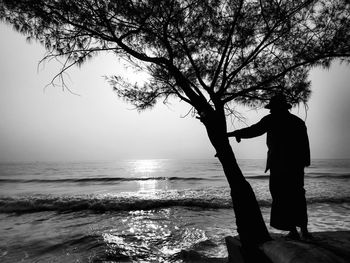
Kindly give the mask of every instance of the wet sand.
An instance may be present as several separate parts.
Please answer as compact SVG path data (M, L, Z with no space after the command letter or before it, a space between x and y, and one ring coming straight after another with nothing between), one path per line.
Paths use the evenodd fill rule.
M339 263L343 262L345 263L350 262L350 231L338 231L334 232L318 232L312 233L314 238L309 240L294 241L279 237L275 238L275 240L265 243L262 248L265 254L270 258L273 263L293 263L291 262L300 263Z
M273 240L265 243L260 247L271 263L346 263L350 262L350 231L335 231L329 232L312 232L313 237L312 239L296 241L288 239L279 234L272 234ZM229 262L236 262L245 263L240 250L240 244L237 238L228 237L226 240L228 246L229 256Z

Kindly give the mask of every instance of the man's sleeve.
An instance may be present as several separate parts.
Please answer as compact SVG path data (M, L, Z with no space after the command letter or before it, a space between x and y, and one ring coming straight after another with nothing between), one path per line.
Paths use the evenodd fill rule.
M310 152L309 137L308 139L307 129L305 125L304 140L304 158L305 156L304 161L304 163L305 167L310 166L311 162Z
M267 131L269 119L270 119L269 116L266 116L263 118L257 123L249 127L241 129L236 131L237 136L241 138L251 138L263 135Z

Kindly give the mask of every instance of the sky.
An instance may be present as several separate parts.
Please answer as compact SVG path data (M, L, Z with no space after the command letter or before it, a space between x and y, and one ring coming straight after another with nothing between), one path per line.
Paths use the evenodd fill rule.
M170 105L165 105L160 101L155 108L139 113L130 105L118 98L104 77L116 74L122 74L136 80L143 79L141 75L125 69L114 55L108 54L101 55L89 61L82 66L71 69L66 80L69 88L80 96L75 95L59 87L46 86L59 71L59 63L55 61L38 65L46 52L40 44L26 42L25 37L14 31L11 26L0 23L0 162L73 161L94 161L126 159L214 158L215 152L209 141L203 125L194 117L186 116L190 108L187 104L178 100L172 100ZM350 158L350 65L336 63L329 69L315 68L309 73L313 92L306 111L304 107L294 108L292 112L306 121L310 140L312 158ZM265 158L266 154L265 136L243 141L238 144L231 138L231 144L237 157L241 159ZM265 109L257 110L241 108L242 113L246 115L246 123L235 123L229 126L231 130L253 124L269 112Z

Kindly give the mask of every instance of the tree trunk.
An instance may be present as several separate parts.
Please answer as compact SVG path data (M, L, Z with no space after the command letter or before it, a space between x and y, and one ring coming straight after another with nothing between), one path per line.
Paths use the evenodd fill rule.
M254 193L250 185L244 177L238 165L234 154L229 142L227 135L226 122L225 115L217 112L212 112L203 122L206 127L209 138L215 149L216 149L217 155L223 167L224 172L229 184L231 191L231 195L236 221L237 228L243 248L253 248L271 239L262 216L259 206Z

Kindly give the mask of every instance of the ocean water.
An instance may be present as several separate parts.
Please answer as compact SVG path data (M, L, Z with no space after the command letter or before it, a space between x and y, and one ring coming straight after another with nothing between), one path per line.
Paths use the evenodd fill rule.
M58 163L0 163L0 262L223 262L227 255L224 238L229 235L236 235L235 219L230 198L230 192L220 164L216 159L196 160L127 160L110 162ZM306 169L305 186L307 193L310 231L350 230L350 160L313 160L312 165ZM268 188L268 174L263 173L265 160L240 160L239 164L244 174L254 189L266 223L271 232L278 232L268 226L271 200Z

